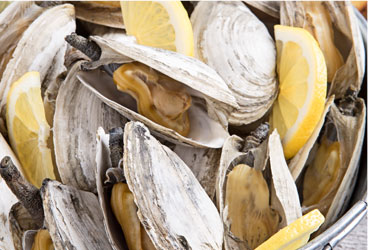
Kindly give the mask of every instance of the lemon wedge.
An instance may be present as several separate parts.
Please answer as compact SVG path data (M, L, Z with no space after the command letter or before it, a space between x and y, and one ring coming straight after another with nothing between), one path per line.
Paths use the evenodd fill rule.
M51 154L51 150L47 146L47 142L50 132L50 128L46 120L44 107L42 102L40 76L38 72L28 72L17 81L13 83L7 96L6 115L7 125L10 142L22 166L22 170L27 180L38 188L42 185L43 178L48 178L55 179L54 171Z
M326 98L327 86L327 70L325 60L322 52L317 42L309 32L304 29L279 25L274 25L277 53L277 70L280 84L279 95L273 106L270 122L273 128L277 128L282 140L284 152L286 159L292 158L307 141L311 135L322 115Z
M311 234L317 230L325 220L324 216L320 213L318 209L315 209L301 217L279 231L258 247L257 246L256 250L274 250L278 249L289 250L293 250L297 249L301 247L307 243L309 239Z
M164 2L148 1L121 1L122 14L127 34L135 36L138 43L144 45L178 52L189 56L193 56L194 50L194 44L192 27L187 12L180 1L168 1Z

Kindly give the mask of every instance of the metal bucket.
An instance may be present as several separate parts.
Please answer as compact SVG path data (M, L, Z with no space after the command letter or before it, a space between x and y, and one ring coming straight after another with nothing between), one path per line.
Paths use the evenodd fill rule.
M365 133L358 175L358 177L353 194L350 201L349 210L336 222L329 228L302 248L303 250L320 249L332 249L346 236L352 231L367 214L368 209L367 190L367 133ZM366 66L367 64L367 22L360 12L355 9L356 15L363 39L366 55ZM359 96L364 99L367 105L367 71L365 75Z

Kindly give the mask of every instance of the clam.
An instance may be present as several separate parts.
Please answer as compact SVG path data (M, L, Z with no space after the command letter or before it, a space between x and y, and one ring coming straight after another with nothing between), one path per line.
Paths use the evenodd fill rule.
M301 216L301 209L296 186L289 171L285 161L279 135L275 131L268 137L268 124L261 124L253 133L244 140L234 135L228 138L224 145L220 164L220 168L217 181L217 192L216 190L217 204L221 218L224 224L224 241L225 249L253 249L282 228Z
M116 230L119 225L113 217L112 210L107 204L109 197L108 184L124 181L134 198L134 202L137 207L137 216L155 249L221 249L222 245L223 231L222 224L216 208L191 171L176 154L156 140L142 123L136 122L128 122L124 130L124 155L121 165L108 169L111 165L111 153L109 144L109 137L100 128L98 139L98 152L97 156L98 170L98 188L100 201L105 217L105 226L114 249L124 249L122 231ZM111 176L121 176L122 171L124 178ZM129 213L123 209L120 213ZM187 223L194 220L196 223Z
M237 126L249 124L263 117L270 108L277 95L277 85L275 68L276 66L276 53L275 44L266 27L242 2L201 2L197 4L191 18L193 27L195 47L195 56L217 71L220 76L224 79L231 92L235 97L240 108L229 111L229 123Z
M315 143L305 166L305 174L300 176L302 184L303 212L307 212L317 207L326 217L325 223L321 227L318 233L322 232L338 219L346 209L353 190L358 171L360 154L363 142L366 118L366 108L363 99L352 97L343 98L337 105L332 104L322 131L317 142Z
M365 52L360 31L351 2L344 1L338 2L305 2L291 1L281 3L280 12L280 20L282 25L286 25L300 27L307 29L317 40L326 59L329 87L329 95L333 94L338 98L342 98L348 90L358 93L360 89L364 75L365 67Z
M129 119L143 122L157 135L174 143L181 143L199 147L220 148L228 136L227 127L227 117L219 103L230 109L238 106L223 80L214 70L198 60L178 53L144 46L136 44L131 37L121 34L115 37L105 38L95 36L91 38L102 51L98 61L88 63L83 66L91 71L79 72L78 78L105 103ZM134 80L117 87L109 74L96 67L113 63L124 64L121 68L133 60L145 65L145 71L138 67L126 66L131 67L129 73ZM165 126L158 120L168 120L168 123L173 123L177 125L179 121L187 122L186 116L189 120L189 133L185 136L179 132ZM154 105L144 105L149 107L148 113L153 109L159 115L153 114L149 117L160 116L157 120L153 121L136 112L141 109L141 103L145 101L154 103ZM174 89L160 90L161 86L149 81L156 78L158 82L168 82ZM119 82L115 77L130 78L120 73L119 69L114 72L114 81ZM136 81L142 85L136 90L129 89ZM173 109L166 113L162 110L167 110L168 105L173 105L180 110ZM118 91L118 88L123 89L131 95ZM174 92L173 96L163 98L161 97ZM153 99L140 99L140 97L153 97ZM154 96L162 99L156 101ZM131 96L137 98L137 102ZM151 93L157 90L156 94ZM174 104L169 103L174 100Z
M108 129L122 125L126 122L125 118L102 102L82 84L77 80L77 74L81 65L84 61L78 61L71 67L65 80L61 85L56 99L54 121L53 135L56 163L61 180L65 184L73 186L86 191L96 192L96 183L95 176L96 166L95 157L96 151L95 147L96 135L96 131L99 126Z

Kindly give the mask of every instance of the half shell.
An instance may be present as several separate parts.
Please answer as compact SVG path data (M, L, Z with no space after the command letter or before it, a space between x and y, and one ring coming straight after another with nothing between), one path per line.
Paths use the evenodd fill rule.
M225 81L237 101L239 108L230 112L229 123L237 126L249 124L263 117L270 108L277 95L277 85L275 69L276 65L276 54L275 43L262 22L241 2L199 2L196 7L191 17L193 27L195 47L195 56L216 70Z
M128 185L134 196L134 200L138 208L138 216L148 235L157 249L222 249L223 231L222 224L216 208L190 170L180 158L168 148L162 145L152 136L144 125L138 122L130 122L125 126L124 141L124 172Z
M326 119L327 121L324 127L324 130L319 141L314 144L314 153L311 153L306 165L306 171L311 167L315 158L319 155L318 151L324 144L323 140L331 141L331 146L338 144L338 149L335 154L337 159L338 169L334 169L337 175L335 179L330 172L330 167L336 167L332 159L328 158L328 166L322 171L330 173L324 178L329 178L332 182L325 194L317 204L303 206L303 210L308 211L314 208L318 208L325 213L326 220L317 233L318 234L322 232L338 219L346 209L350 199L354 186L355 181L357 177L359 162L364 136L366 117L366 108L363 99L348 97L337 105L333 104L332 105ZM303 190L306 186L304 177ZM315 186L315 194L319 191ZM303 202L307 198L303 196Z
M61 179L64 184L70 185L82 190L86 190L96 192L96 182L95 178L96 166L95 158L96 152L95 145L97 128L101 126L106 129L121 126L126 122L126 119L102 102L82 84L79 81L76 76L83 61L78 61L70 70L66 79L60 87L56 102L56 106L54 118L54 142L55 154L57 166Z
M103 216L96 196L92 193L78 190L72 187L66 186L56 181L46 180L43 184L41 191L45 215L45 224L49 231L54 244L55 249L59 250L66 249L79 249L83 250L104 249L108 250L112 249L110 245L106 234L102 226L103 222Z

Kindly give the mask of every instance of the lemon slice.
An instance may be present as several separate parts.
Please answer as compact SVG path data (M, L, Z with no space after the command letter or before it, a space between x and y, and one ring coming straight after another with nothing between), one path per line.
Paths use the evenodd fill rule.
M279 95L274 104L271 117L271 124L273 128L277 128L282 140L284 152L286 159L293 157L306 142L311 135L322 115L326 98L327 86L327 72L325 60L322 52L317 42L309 32L301 28L275 25L275 33L277 53L277 69L280 86Z
M135 36L138 43L143 45L175 51L189 56L193 56L194 50L194 44L192 27L187 12L180 1L169 1L165 2L147 1L121 1L122 14L127 34Z
M324 216L320 213L317 208L301 217L279 231L258 247L257 246L256 250L274 250L278 249L289 250L293 250L297 249L301 247L307 243L309 239L311 234L317 230L325 220Z
M17 155L22 166L22 170L27 180L38 188L40 187L44 178L48 178L55 179L51 154L50 150L47 146L47 142L50 132L50 128L46 120L44 108L41 96L41 86L39 72L28 72L17 81L13 83L7 97L6 115L7 125L10 142Z

